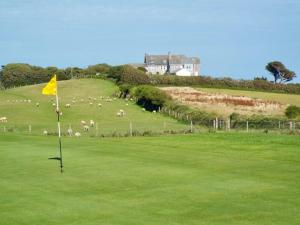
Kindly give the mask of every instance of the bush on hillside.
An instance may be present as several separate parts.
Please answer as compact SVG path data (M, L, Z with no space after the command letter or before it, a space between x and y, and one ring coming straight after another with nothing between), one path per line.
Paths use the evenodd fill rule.
M132 89L131 92L132 95L137 98L137 104L140 105L146 109L151 111L156 110L163 107L167 102L171 100L171 98L163 91L155 87L147 85L142 85Z
M290 105L292 106L288 106L285 111L285 114L288 118L293 119L298 117L299 115L300 117L300 107L294 106L296 105Z

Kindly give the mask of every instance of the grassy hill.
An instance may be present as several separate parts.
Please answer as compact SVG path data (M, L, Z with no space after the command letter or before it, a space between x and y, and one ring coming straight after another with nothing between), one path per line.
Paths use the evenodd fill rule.
M78 79L80 80L59 81L59 89L60 103L63 114L61 120L64 133L71 124L73 131L78 131L83 133L83 128L80 123L81 119L87 121L94 120L98 126L98 134L106 134L115 132L120 133L128 133L130 120L132 122L133 130L145 131L149 130L159 132L165 129L171 130L185 129L187 126L173 119L161 115L148 112L143 112L141 108L131 101L126 101L123 99L113 99L112 95L119 89L114 83L108 81L96 79ZM30 124L33 133L40 134L45 129L51 132L56 132L56 117L55 108L51 105L56 102L54 96L45 96L40 93L44 84L28 86L0 91L0 117L4 116L8 118L8 124L0 124L0 133L4 128L2 127L6 126L6 130L10 130L14 127L14 131L24 132L28 132ZM127 114L123 117L119 117L115 114L121 109ZM96 128L91 128L87 134L92 135L96 134ZM67 103L71 104L71 108L64 108ZM106 101L107 97L112 101ZM39 102L39 108L35 105ZM27 100L32 100L29 104ZM73 99L77 102L72 103ZM98 106L99 103L103 106Z
M295 225L300 223L300 196L299 192L300 180L299 148L300 140L298 136L259 134L224 133L216 134L207 133L199 135L183 135L152 137L115 138L95 139L83 137L79 139L63 138L65 172L60 174L57 161L46 160L57 153L57 137L48 137L11 134L0 134L0 203L0 211L1 225L29 224L36 225L103 225L177 225L181 224L196 225L255 225L271 224L276 225Z

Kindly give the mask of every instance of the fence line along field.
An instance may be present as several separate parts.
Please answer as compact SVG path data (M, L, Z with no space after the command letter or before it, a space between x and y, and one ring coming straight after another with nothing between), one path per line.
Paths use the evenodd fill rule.
M8 133L0 135L0 178L0 211L1 225L27 224L60 225L82 224L87 225L117 225L124 224L139 225L143 224L160 225L175 225L179 224L198 225L227 225L238 224L245 225L262 224L283 225L295 225L300 223L300 196L299 191L300 175L300 140L298 136L288 135L227 133L206 133L194 135L178 135L154 137L110 138L99 139L83 137L79 139L73 138L63 138L65 173L60 174L57 162L46 159L57 153L57 138Z
M186 125L166 116L156 113L156 114L142 110L142 108L138 106L130 99L120 99L114 96L114 92L118 91L118 87L113 83L108 81L96 79L76 79L78 80L60 81L59 86L60 107L62 112L62 119L63 132L65 132L71 127L74 133L79 132L82 134L91 134L95 135L97 132L106 134L114 132L127 132L130 128L130 122L133 130L137 129L140 131L161 131L165 128L172 130L178 130L185 129ZM7 131L13 130L23 132L31 131L33 133L40 134L46 131L50 133L56 131L55 99L51 96L45 96L40 93L44 84L39 85L28 86L5 90L0 92L0 117L6 117L7 121L0 124L1 132L4 128Z

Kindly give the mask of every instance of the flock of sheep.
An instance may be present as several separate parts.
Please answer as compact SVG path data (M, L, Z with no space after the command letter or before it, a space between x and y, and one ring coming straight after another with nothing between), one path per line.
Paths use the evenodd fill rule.
M87 102L89 106L97 105L98 107L102 107L102 103L99 103L99 99L100 101L102 100L107 102L111 102L117 100L117 98L115 97L105 97L101 96L97 98L89 96L87 101L86 100L82 98L78 99L75 97L73 97L71 102L64 104L64 106L67 110L73 106L77 103L83 103ZM96 125L94 120L90 119L89 122L82 120L80 122L83 132L87 132ZM67 131L68 136L72 136L79 137L81 136L81 133L77 131L73 133L73 130L70 125ZM24 100L7 100L7 102L20 103L30 103L33 101L31 100L26 100L22 99ZM124 109L119 109L116 113L117 118L118 117L125 117L126 113ZM6 116L2 116L1 118L0 116L0 123L6 123L9 121L8 120ZM134 101L134 99L130 98L132 99L125 99L126 103L125 104L126 106L130 105L127 103L130 101ZM54 99L51 99L51 103L53 107L57 107ZM44 128L43 132L42 132L45 136L49 134L48 130ZM36 101L35 105L36 107L40 107L40 103ZM145 110L146 112L145 108L142 108L143 113ZM156 112L154 109L153 113L155 114ZM60 110L60 115L62 115L62 113Z

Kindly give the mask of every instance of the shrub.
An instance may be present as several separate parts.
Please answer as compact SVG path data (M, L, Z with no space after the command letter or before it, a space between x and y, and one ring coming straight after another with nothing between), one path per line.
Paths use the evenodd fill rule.
M300 116L300 107L294 106L296 105L290 105L292 106L288 106L285 111L285 114L288 118L293 119L299 116Z

